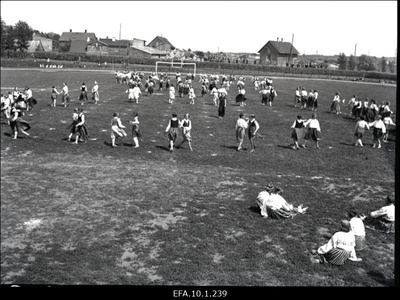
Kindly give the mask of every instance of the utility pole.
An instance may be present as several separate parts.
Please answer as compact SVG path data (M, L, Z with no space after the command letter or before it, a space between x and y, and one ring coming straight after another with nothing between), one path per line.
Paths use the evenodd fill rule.
M356 57L356 52L357 44L355 44L354 57Z
M121 22L120 25L119 36L119 40L121 40Z
M289 65L290 66L291 66L292 52L294 38L294 34L292 34L292 41L290 50Z

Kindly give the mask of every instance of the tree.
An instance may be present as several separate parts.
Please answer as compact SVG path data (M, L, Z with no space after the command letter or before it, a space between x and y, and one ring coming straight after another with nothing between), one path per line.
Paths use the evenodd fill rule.
M383 72L387 72L387 61L385 57L382 57L381 62L381 71Z
M389 65L388 65L390 73L396 73L396 66L394 62L393 61L389 61Z
M350 56L348 59L348 69L351 70L355 70L356 68L357 63L356 60L355 56L351 55Z
M358 58L357 67L358 70L370 71L374 71L377 70L376 63L374 59L374 58L371 57L364 54Z
M339 69L344 70L346 70L347 66L347 58L345 54L344 53L340 53L338 59L337 57L337 62L339 66Z
M5 40L6 42L5 29L6 24L1 18L0 16L1 30L1 51L4 51L5 49L5 43L6 45Z
M25 22L24 21L20 21L15 25L14 30L16 42L16 48L22 52L25 50L27 50L29 45L28 42L31 41L33 33L33 29Z

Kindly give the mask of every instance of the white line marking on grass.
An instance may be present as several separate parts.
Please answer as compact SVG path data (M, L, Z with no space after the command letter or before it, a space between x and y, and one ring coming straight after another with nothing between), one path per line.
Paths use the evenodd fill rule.
M92 138L89 140L93 140L94 141L98 139L96 138Z
M147 153L152 153L152 151L147 151Z
M208 134L211 136L213 136L213 134Z
M59 121L63 124L67 123L67 121L63 120L61 121Z
M150 141L156 143L154 142L158 142L155 140L150 140Z
M49 128L49 130L55 130L55 128Z
M38 227L42 222L42 220L38 219L33 219L31 220L30 220L26 222L24 222L24 224L27 228L28 231L33 230L33 229Z
M33 114L29 114L28 116L33 116Z
M102 132L106 132L108 130L103 129Z
M210 155L212 156L216 156L218 155L214 153L212 154Z

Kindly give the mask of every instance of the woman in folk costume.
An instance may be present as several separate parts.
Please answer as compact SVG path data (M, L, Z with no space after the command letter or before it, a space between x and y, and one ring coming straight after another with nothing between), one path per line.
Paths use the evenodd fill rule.
M264 88L258 93L262 95L262 97L261 101L262 105L266 105L268 102L270 91L270 89Z
M88 101L87 91L87 87L83 81L81 88L80 89L80 93L79 100L81 101L81 105L84 105L84 102L87 101Z
M59 93L54 85L52 88L51 95L51 99L52 101L50 105L52 107L56 107L57 95L61 94L60 93L60 91Z
M62 105L63 103L64 107L66 107L70 100L69 93L69 89L66 83L63 83L63 86L61 91L62 95Z
M369 122L373 122L378 114L379 109L377 105L376 104L375 100L371 99L369 103L368 109L367 112L367 116L366 121Z
M269 217L275 219L290 219L300 213L304 214L308 208L308 207L303 208L302 204L296 208L291 204L288 203L282 196L282 189L278 188L275 188L272 184L268 184L264 191L260 192L257 197L256 202L259 207L261 211L261 215L265 218Z
M220 95L219 94L218 89L215 85L210 92L211 95L213 95L213 102L215 106L218 106L218 99Z
M365 120L363 116L360 116L360 120L356 123L355 127L355 131L354 135L356 136L357 140L355 144L356 148L359 144L362 148L363 146L362 139L365 132L365 129L369 130L369 126L367 122Z
M250 117L250 119L248 122L248 132L249 140L251 145L251 149L250 152L254 152L255 148L255 146L254 139L256 138L258 131L260 127L258 122L256 121L255 116L253 113Z
M133 125L132 130L132 137L135 145L134 148L138 148L139 146L139 142L138 140L141 136L141 130L139 125L140 123L138 117L138 113L136 113L134 114L134 118L132 121L128 122Z
M303 120L301 115L298 115L296 119L291 127L293 129L291 134L291 138L293 139L294 144L293 149L300 149L298 142L300 139L304 138L304 131L305 126L304 124L305 120Z
M95 104L98 104L99 98L99 86L97 82L98 81L94 81L94 85L91 91L92 93L92 98L95 102Z
M76 127L75 132L76 133L75 144L78 144L78 140L82 142L86 142L88 138L88 132L86 124L85 116L82 108L78 108L78 113L77 124L74 126Z
M330 112L333 113L331 112L338 114L342 113L340 111L340 93L336 92L334 97L332 101Z
M192 123L190 119L190 115L187 113L186 115L185 113L184 119L181 121L180 126L182 129L182 131L183 141L176 147L179 148L186 142L188 143L190 151L193 151L191 143L192 140L191 135Z
M277 94L275 88L271 86L270 89L268 100L269 106L272 106L272 102L273 102L275 97L277 97Z
M376 118L377 119L373 122L368 124L370 128L373 128L373 133L374 143L372 147L375 148L375 147L380 148L381 148L381 140L382 140L384 135L386 132L386 127L382 120L382 119L381 115L377 115Z
M190 103L188 104L193 104L193 105L195 104L195 100L194 100L196 96L195 93L193 86L190 86L189 91L189 93L188 98L190 99Z
M227 103L227 97L225 93L218 93L217 104L218 102L218 118L223 118L225 115L225 110Z
M239 143L237 150L238 151L242 150L242 144L244 140L246 131L247 127L248 129L248 124L244 118L244 114L242 113L240 113L239 117L236 123L236 138Z
M116 147L116 139L120 137L126 137L127 135L124 129L127 126L122 125L121 121L119 117L119 113L115 112L113 114L113 118L111 121L111 145L113 148Z
M128 100L129 102L133 102L134 98L134 88L133 84L130 84L128 88L125 92L127 95L128 93Z
M245 102L247 99L245 95L246 92L244 88L242 88L241 90L240 88L238 95L236 97L236 103L239 103L239 106L243 107L247 105L246 104Z
M312 114L312 118L305 122L304 125L305 126L309 126L308 130L304 137L305 141L303 148L305 148L308 146L306 145L308 140L312 140L315 141L317 150L318 149L320 149L319 144L319 135L321 132L319 121L315 118L318 116L314 113Z
M16 104L12 102L11 106L10 117L10 125L13 135L13 139L17 139L18 135L18 132L20 132L26 135L27 136L31 136L25 131L27 131L31 128L30 124L21 118L23 114L18 108L17 110Z
M76 133L76 125L78 120L79 112L78 108L75 108L73 113L72 120L73 120L72 123L66 128L70 130L70 133L68 137L68 141L71 141L72 136Z
M175 98L175 89L173 84L171 84L169 88L169 98L168 102L169 104L173 104L173 102Z
M365 249L366 245L366 235L365 228L362 216L358 214L358 212L354 210L350 210L348 213L350 220L351 231L354 233L355 239L355 250L358 251Z
M325 244L320 247L316 250L312 250L312 254L318 255L318 259L320 263L329 263L335 265L344 265L347 260L356 261L362 261L362 259L357 257L355 249L355 245L356 245L354 233L351 230L351 226L350 222L346 220L342 220L340 224L341 224L341 230L334 233L330 240Z
M180 124L179 119L178 121L177 114L175 113L173 113L171 118L165 131L166 134L168 134L169 144L169 151L172 152L173 152L174 146L174 144L178 136L178 131Z

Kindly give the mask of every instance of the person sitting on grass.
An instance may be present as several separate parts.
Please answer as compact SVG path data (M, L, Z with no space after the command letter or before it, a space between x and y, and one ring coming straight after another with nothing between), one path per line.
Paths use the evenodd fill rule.
M261 210L262 217L266 218L270 217L274 219L291 219L299 213L304 214L308 208L308 207L303 208L302 204L296 208L291 204L290 204L282 197L283 191L280 187L275 187L271 184L269 184L264 191L260 192L256 200L257 204Z
M355 249L355 245L356 245L354 233L351 231L351 227L350 222L346 220L340 221L341 229L335 233L333 235L327 243L321 246L316 250L312 250L311 253L316 256L314 259L315 262L324 263L329 263L335 265L344 265L347 260L356 261L362 261L362 259L357 257Z
M354 234L355 238L355 249L356 251L360 251L364 249L366 244L366 238L365 227L363 221L363 217L355 210L353 209L348 212L348 215L350 219L351 230Z
M395 211L394 198L389 195L386 198L386 205L375 211L372 211L368 217L364 217L364 221L366 229L371 229L381 231L388 233L394 233Z

